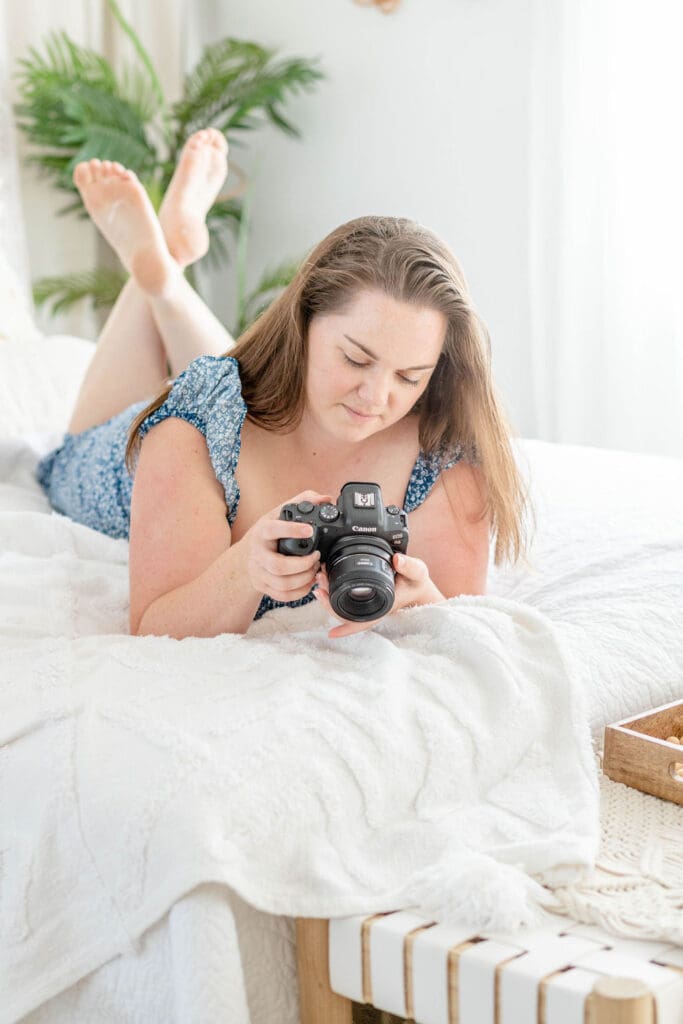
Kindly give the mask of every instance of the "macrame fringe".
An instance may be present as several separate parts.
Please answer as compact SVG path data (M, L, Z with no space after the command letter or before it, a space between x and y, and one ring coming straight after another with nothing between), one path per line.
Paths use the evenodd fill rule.
M556 905L552 910L581 923L596 924L616 936L646 940L660 940L683 946L683 807L653 797L603 777L601 783L601 808L602 832L600 849L595 869L574 885L552 887Z
M461 850L416 875L405 892L405 906L412 906L441 923L468 926L474 930L508 932L524 927L539 927L559 915L580 923L597 925L615 936L683 945L683 808L644 794L602 776L601 783L602 838L596 866L568 885L563 879L564 868L553 877L553 870L542 873L543 886L517 866L503 864L484 854Z
M615 936L645 940L660 940L683 946L683 901L673 900L667 905L662 906L657 893L652 888L648 891L643 890L637 903L628 899L620 899L618 894L596 890L581 893L571 889L556 891L557 908L556 912L567 916L574 922L597 925Z

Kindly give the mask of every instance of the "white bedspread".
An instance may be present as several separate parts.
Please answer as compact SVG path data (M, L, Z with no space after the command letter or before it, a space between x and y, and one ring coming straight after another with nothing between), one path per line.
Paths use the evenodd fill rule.
M126 637L127 546L52 515L31 476L34 455L19 442L0 446L0 773L0 919L2 1022L15 1020L115 956L143 948L144 933L199 884L223 883L257 908L276 915L331 916L417 906L446 919L511 928L528 914L542 891L523 871L560 883L591 860L597 844L597 793L588 729L683 693L683 467L678 462L528 443L541 516L534 569L492 573L490 595L402 613L367 634L330 642L322 609L281 610L254 624L248 636L183 641Z
M504 928L529 919L542 888L525 873L559 869L564 882L592 861L597 845L597 792L589 733L577 680L568 672L552 624L542 613L515 601L492 597L456 599L440 606L406 611L364 635L329 641L322 608L283 610L256 623L247 638L229 634L212 639L130 638L125 632L127 546L40 509L41 498L26 476L31 460L10 444L3 449L0 584L3 638L1 723L3 796L0 806L3 877L0 917L4 950L0 980L2 1020L13 1020L116 955L134 948L138 938L180 898L203 882L225 882L255 907L277 915L332 916L412 905L440 912L439 917Z

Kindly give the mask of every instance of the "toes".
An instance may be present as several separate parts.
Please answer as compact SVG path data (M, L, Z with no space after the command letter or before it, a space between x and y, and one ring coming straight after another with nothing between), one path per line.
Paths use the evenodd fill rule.
M90 183L99 181L102 176L102 161L96 158L94 158L87 162L90 176Z
M74 168L74 183L80 188L84 185L89 185L110 173L108 165L112 166L108 160L102 161L94 158L91 160L84 160Z
M100 180L113 177L124 178L129 181L131 176L135 177L134 172L129 172L119 161L93 159L79 163L74 170L73 179L78 186Z
M224 134L218 129L211 128L207 129L208 141L216 148L225 152L227 152L228 144Z
M87 161L83 161L76 165L73 174L73 181L79 188L90 184L97 181L102 177L104 170L104 165L99 159L94 158Z
M89 161L85 161L77 164L74 169L72 177L73 181L77 188L82 188L87 185L92 181L92 174Z
M104 161L95 158L90 160L81 162L76 165L73 172L72 179L77 188L81 189L95 183L102 182L109 178L116 178L120 180L129 182L137 180L136 172L126 169L120 162Z
M187 145L195 149L202 148L209 145L224 152L227 152L228 144L223 133L219 130L214 128L201 129L193 133L187 141Z

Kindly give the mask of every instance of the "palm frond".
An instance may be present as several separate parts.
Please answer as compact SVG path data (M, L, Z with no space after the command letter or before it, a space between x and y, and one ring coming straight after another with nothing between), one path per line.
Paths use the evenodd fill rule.
M186 76L183 98L174 105L173 113L178 123L177 148L196 127L213 125L226 133L256 128L265 119L289 134L298 135L297 129L284 118L278 107L288 94L310 89L325 76L312 62L303 59L275 60L275 52L253 43L229 37L205 48L195 68Z
M241 215L236 238L236 292L237 318L236 337L242 333L243 325L246 320L246 306L247 302L246 283L246 271L248 243L251 221L251 210L253 199L253 187L250 187L247 192L243 201Z
M159 113L163 113L164 108L159 106L159 101L155 90L149 81L147 74L140 68L127 64L120 70L120 94L138 113L141 120L146 124L152 121Z
M227 240L230 235L236 236L239 230L242 214L242 203L238 200L231 199L217 201L210 210L206 220L210 242L208 251L205 258L207 266L212 269L217 269L223 264L229 261L229 252Z
M243 305L243 309L238 326L238 334L240 334L263 313L282 290L289 285L299 269L302 260L286 259L276 266L265 271L254 290L250 293Z
M136 172L141 179L153 173L155 164L153 151L147 146L145 142L135 138L119 125L90 122L77 149L65 165L64 173L70 178L74 168L79 162L97 157L102 160L118 161L128 168Z
M108 308L113 305L127 279L127 274L107 268L98 268L94 270L53 277L45 277L36 281L33 286L33 296L36 307L52 302L51 313L55 314L69 309L83 299L89 298L94 308Z
M107 0L108 5L120 27L129 39L145 70L152 92L150 99L153 99L153 114L165 107L165 101L162 86L149 55L132 26L124 17L116 0Z
M73 183L65 172L66 167L69 161L69 156L55 153L44 153L32 154L25 157L25 164L35 166L41 175L52 179L53 186L60 191L67 191L73 199L75 191ZM79 199L74 202L74 207L83 210L85 209Z
M78 46L63 33L50 35L46 44L47 59L31 48L29 58L21 61L18 89L20 99L15 108L18 124L30 143L42 150L29 158L52 178L57 187L74 193L70 177L74 164L91 156L120 160L141 174L149 173L157 160L156 154L146 135L144 120L136 106L122 95L111 67L98 54Z
M58 76L65 80L86 82L99 85L110 91L116 91L116 77L113 69L106 59L94 51L80 46L71 40L65 31L49 33L45 41L46 56L42 56L35 47L29 47L29 56L18 61L19 67L25 70L19 73L20 78L26 76L27 70L33 78L42 74L49 77Z
M233 199L220 200L219 198L210 209L207 215L207 225L209 229L214 228L219 229L228 226L235 230L239 225L242 214L242 204L239 200Z
M80 219L84 220L88 219L89 216L79 195L78 197L65 206L59 208L56 212L56 216L63 216L70 213L76 213Z
M210 242L208 251L202 259L202 264L204 264L210 269L217 270L226 264L230 262L230 254L224 232L215 229L209 231Z

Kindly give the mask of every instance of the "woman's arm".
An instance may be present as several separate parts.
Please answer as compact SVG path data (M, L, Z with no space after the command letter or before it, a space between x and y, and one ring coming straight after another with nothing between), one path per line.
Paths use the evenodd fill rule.
M232 543L223 489L215 476L204 437L194 426L173 417L154 426L143 439L134 483L131 508L130 553L130 629L133 634L171 635L175 638L209 636L248 630L264 593L281 602L299 600L310 591L321 554L317 551L297 559L276 552L279 538L310 538L313 532L310 524L284 521L279 518L279 505L256 521L238 542ZM331 501L332 497L308 490L288 500Z
M486 592L490 539L490 520L483 514L486 497L485 487L481 470L462 460L443 473L423 505L409 515L410 540L408 554L421 559L427 564L431 580L446 598L464 595L482 595Z
M245 579L242 551L238 542L222 553L197 578L162 595L151 603L141 616L135 631L138 635L167 635L179 639L187 637L213 637L227 632L245 633L252 621L263 595L250 587Z
M130 536L130 629L133 634L171 635L177 638L188 636L214 636L224 632L244 632L252 620L262 596L250 586L244 572L243 549L238 542L232 546L223 488L216 478L204 438L194 426L177 418L170 418L152 428L142 441L132 494Z

